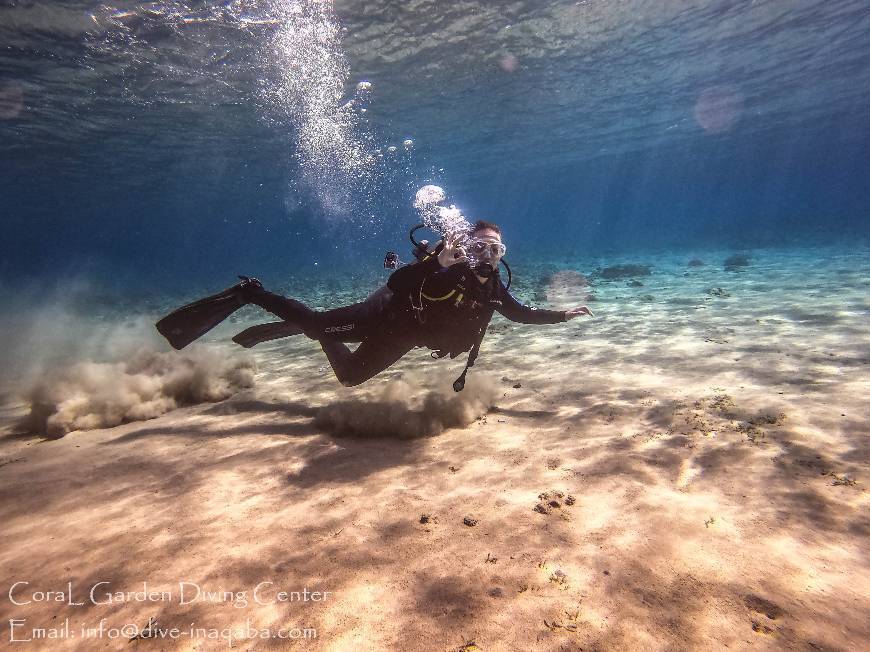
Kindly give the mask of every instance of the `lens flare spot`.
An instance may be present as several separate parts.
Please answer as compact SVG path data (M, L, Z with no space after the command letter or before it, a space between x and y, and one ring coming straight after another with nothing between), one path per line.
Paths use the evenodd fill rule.
M743 97L739 90L731 86L716 86L705 89L699 96L694 108L694 115L697 122L706 132L713 134L723 133L731 129L738 122L743 110Z
M24 92L20 85L15 82L9 81L4 82L0 82L0 119L9 120L16 118L21 114L24 109Z
M519 65L519 61L515 55L511 54L504 54L499 61L499 65L504 72L512 73L518 69Z

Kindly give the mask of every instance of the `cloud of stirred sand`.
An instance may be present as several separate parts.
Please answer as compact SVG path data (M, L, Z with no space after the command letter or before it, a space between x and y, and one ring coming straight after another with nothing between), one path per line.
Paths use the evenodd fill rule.
M321 408L315 417L315 425L337 435L368 437L390 437L404 439L435 435L449 428L466 426L487 412L494 405L498 391L495 383L490 377L471 371L463 392L454 392L452 388L453 378L439 377L423 386L421 381L413 376L388 382L376 395L334 402Z
M255 364L252 357L195 345L182 352L170 351L156 333L151 315L128 318L110 297L100 302L94 288L84 281L71 281L52 291L0 292L9 299L0 317L0 330L8 347L1 354L3 394L24 398L30 412L18 425L27 431L48 437L59 437L71 431L110 427L127 422L153 418L181 406L222 400L254 384Z
M253 356L222 347L194 345L180 352L170 350L155 331L153 315L128 318L112 296L96 302L96 290L85 281L73 281L47 293L17 289L15 294L0 287L0 332L8 346L0 351L0 397L6 402L14 396L23 398L28 413L18 425L30 433L59 438L71 431L113 427L128 422L150 419L182 406L221 401L253 385L256 368ZM340 398L318 409L314 425L339 436L412 438L435 435L449 428L465 426L486 413L494 404L499 392L495 382L479 369L470 371L464 392L455 393L451 386L457 369L424 374L411 373L387 383L377 379L353 392L352 398Z
M30 413L23 424L29 432L58 438L71 431L112 427L123 423L153 418L181 406L222 400L243 389L253 386L255 366L251 358L228 359L204 347L181 353L141 349L126 360L118 362L77 362L67 367L49 370L29 391Z

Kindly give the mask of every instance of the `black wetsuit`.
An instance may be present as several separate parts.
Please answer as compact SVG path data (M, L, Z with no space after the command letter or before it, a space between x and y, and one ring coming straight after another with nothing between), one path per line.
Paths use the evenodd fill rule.
M285 320L298 325L308 337L319 340L340 382L347 387L366 381L390 366L415 347L428 347L436 357L456 356L473 348L482 338L494 311L517 323L550 324L566 321L564 311L540 310L519 303L506 288L496 272L483 285L467 265L459 264L443 269L434 254L419 263L404 266L393 273L386 284L363 302L326 311L314 311L300 302L261 289L253 293L248 300ZM362 342L355 351L350 351L345 342Z

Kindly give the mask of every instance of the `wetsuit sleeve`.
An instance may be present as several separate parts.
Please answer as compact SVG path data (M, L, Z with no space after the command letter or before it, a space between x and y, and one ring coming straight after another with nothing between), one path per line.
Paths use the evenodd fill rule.
M406 293L419 286L425 278L441 269L437 255L432 255L425 257L421 262L404 266L392 273L387 282L387 286L395 293Z
M519 303L502 283L500 295L501 305L496 308L497 311L508 319L515 322L531 324L548 324L565 322L566 313L562 311L538 309Z

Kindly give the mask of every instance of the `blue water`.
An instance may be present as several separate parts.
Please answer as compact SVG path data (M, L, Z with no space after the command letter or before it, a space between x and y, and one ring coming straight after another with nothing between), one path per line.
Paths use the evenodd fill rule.
M867 244L869 232L870 180L866 154L870 141L870 6L864 1L709 2L577 2L441 3L337 2L328 17L340 28L327 56L344 65L327 80L340 82L345 102L363 79L372 83L365 114L359 113L350 131L367 152L397 146L359 187L355 171L337 175L304 159L300 144L317 82L273 99L279 79L296 65L299 52L274 52L275 35L287 27L287 10L311 11L312 2L136 3L7 1L0 4L0 236L3 246L0 273L7 288L23 281L54 285L72 277L86 277L110 291L180 295L195 289L224 287L241 271L280 284L303 278L376 276L384 249L405 250L406 230L418 220L411 203L415 189L435 181L468 216L499 222L513 261L712 249Z
M106 633L110 649L146 650L118 638L154 619L160 632L234 632L235 650L267 647L249 637L292 627L316 628L318 638L292 650L869 649L867 480L870 476L870 0L310 0L0 0L0 521L3 535L2 566L34 604L0 604L0 622L18 623L17 641L60 627ZM342 387L319 343L298 335L242 349L230 337L276 317L251 304L241 308L191 346L177 352L156 332L155 321L180 305L230 286L238 273L259 276L267 287L318 309L356 303L385 281L384 250L409 258L407 230L420 220L413 198L427 184L439 185L467 218L501 224L516 297L537 307L594 311L564 324L530 325L493 318L462 392L452 391L470 356L434 358L421 346L358 387ZM196 581L204 591L173 608L131 597ZM263 593L323 590L323 602L255 604L254 586ZM82 606L88 587L126 598ZM218 596L251 596L243 612ZM38 599L69 589L67 605Z

